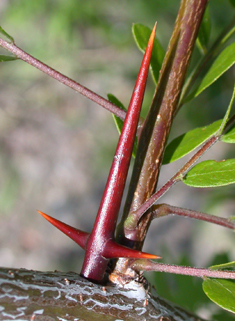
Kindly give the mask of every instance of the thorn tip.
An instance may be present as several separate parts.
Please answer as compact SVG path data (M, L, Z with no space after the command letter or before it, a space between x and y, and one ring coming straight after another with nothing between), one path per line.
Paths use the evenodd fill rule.
M84 249L85 249L88 238L90 234L82 231L64 223L42 212L38 210L36 211L41 215L54 226L57 228L69 237L74 241L80 246Z

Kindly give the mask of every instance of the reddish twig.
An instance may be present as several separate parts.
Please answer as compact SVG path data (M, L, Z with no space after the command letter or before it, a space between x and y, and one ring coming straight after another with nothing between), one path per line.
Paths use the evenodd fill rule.
M203 278L207 277L216 278L235 279L235 273L234 271L220 270L215 270L204 268L199 268L183 266L172 265L160 263L152 262L154 261L144 260L135 260L134 262L130 262L130 267L137 271L155 271L162 272L192 276Z
M39 60L30 55L18 47L14 43L10 43L1 38L0 39L0 46L7 50L13 54L20 59L31 65L51 77L81 94L87 98L111 112L118 117L123 120L125 120L126 112L110 102L106 99L97 94L68 77L59 72L45 64Z
M204 221L222 226L230 229L235 230L235 221L232 220L228 218L217 217L217 216L192 210L178 207L169 205L167 204L161 204L153 206L152 216L152 220L153 219L170 215L175 215L187 217L195 219Z
M192 157L172 178L155 193L141 206L135 211L130 213L128 217L125 222L125 231L127 235L129 231L133 231L136 227L139 221L145 212L158 200L177 182L182 180L183 178L196 161L198 161L201 156L210 148L211 148L213 144L215 144L219 137L217 136L212 136Z

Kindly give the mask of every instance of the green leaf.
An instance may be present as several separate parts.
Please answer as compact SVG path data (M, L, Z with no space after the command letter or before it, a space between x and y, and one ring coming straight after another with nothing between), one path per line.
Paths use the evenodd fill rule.
M222 135L220 140L226 143L235 143L235 123L223 136Z
M215 122L208 126L194 129L174 139L167 147L164 155L163 164L169 163L179 159L183 157L196 148L208 139L213 135L217 134L218 138L222 133L228 120L231 109L234 102L235 96L235 85L234 87L231 99L225 114L224 118Z
M207 296L215 303L224 309L231 312L235 313L235 283L232 281L221 279L206 279L203 283L203 289Z
M163 164L165 164L170 163L179 159L183 157L192 151L204 142L210 137L218 131L221 125L222 121L223 120L219 120L207 126L194 129L184 134L179 136L170 142L166 148L165 154L164 155Z
M208 5L203 16L203 18L198 34L197 41L197 45L204 55L205 54L207 50L207 46L209 42L211 27L211 20L210 15L209 8Z
M157 39L155 39L151 58L150 68L154 82L157 83L159 76L159 72L161 68L165 52L161 45ZM145 52L151 32L151 30L147 27L143 25L139 24L133 24L132 31L134 38L139 49L143 52Z
M11 36L0 26L0 33L6 37L10 42L10 43L14 43L14 38Z
M127 111L127 110L124 106L115 96L111 94L107 94L107 96L110 102L111 102L123 110ZM118 117L113 114L113 116L117 129L120 135L123 125L124 122ZM135 137L135 140L132 153L132 155L135 159L137 147L137 137Z
M219 130L219 134L221 135L228 121L230 112L231 112L232 107L235 97L235 85L234 87L231 99L228 107L226 112Z
M18 58L14 56L2 55L0 55L0 62L9 61L17 60Z
M194 93L193 97L197 96L204 90L213 83L231 67L235 62L235 53L234 55L235 49L235 43L232 43L232 44L225 48L220 54L214 62L209 70L205 76L197 89Z
M210 269L215 270L231 269L233 269L234 271L235 267L235 261L231 261L233 262L229 262L221 264L211 266Z
M183 182L187 185L194 187L214 187L223 186L235 183L235 159L230 159L218 162L213 160L204 161L194 166L187 174L185 178L184 176Z

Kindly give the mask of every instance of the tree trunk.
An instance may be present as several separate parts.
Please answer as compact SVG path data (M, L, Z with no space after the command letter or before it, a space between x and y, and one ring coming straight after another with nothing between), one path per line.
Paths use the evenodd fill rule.
M150 293L146 288L145 282L132 281L120 287L112 285L104 286L94 284L82 278L77 274L73 272L43 272L21 269L14 269L0 268L0 320L19 320L42 321L60 320L93 321L97 320L112 321L116 320L141 321L151 320L164 321L203 321L203 320L169 303Z

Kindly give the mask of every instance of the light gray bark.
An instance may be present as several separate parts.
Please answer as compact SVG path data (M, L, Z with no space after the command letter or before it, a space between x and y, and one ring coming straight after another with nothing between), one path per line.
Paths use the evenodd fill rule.
M0 320L5 320L37 321L41 320L46 321L56 320L65 321L71 320L76 321L94 321L98 320L111 321L131 320L140 321L150 320L165 321L204 321L196 317L150 293L142 283L134 281L119 287L113 285L103 286L94 284L82 278L77 274L73 272L64 273L62 272L42 272L22 269L18 270L14 269L0 268Z

